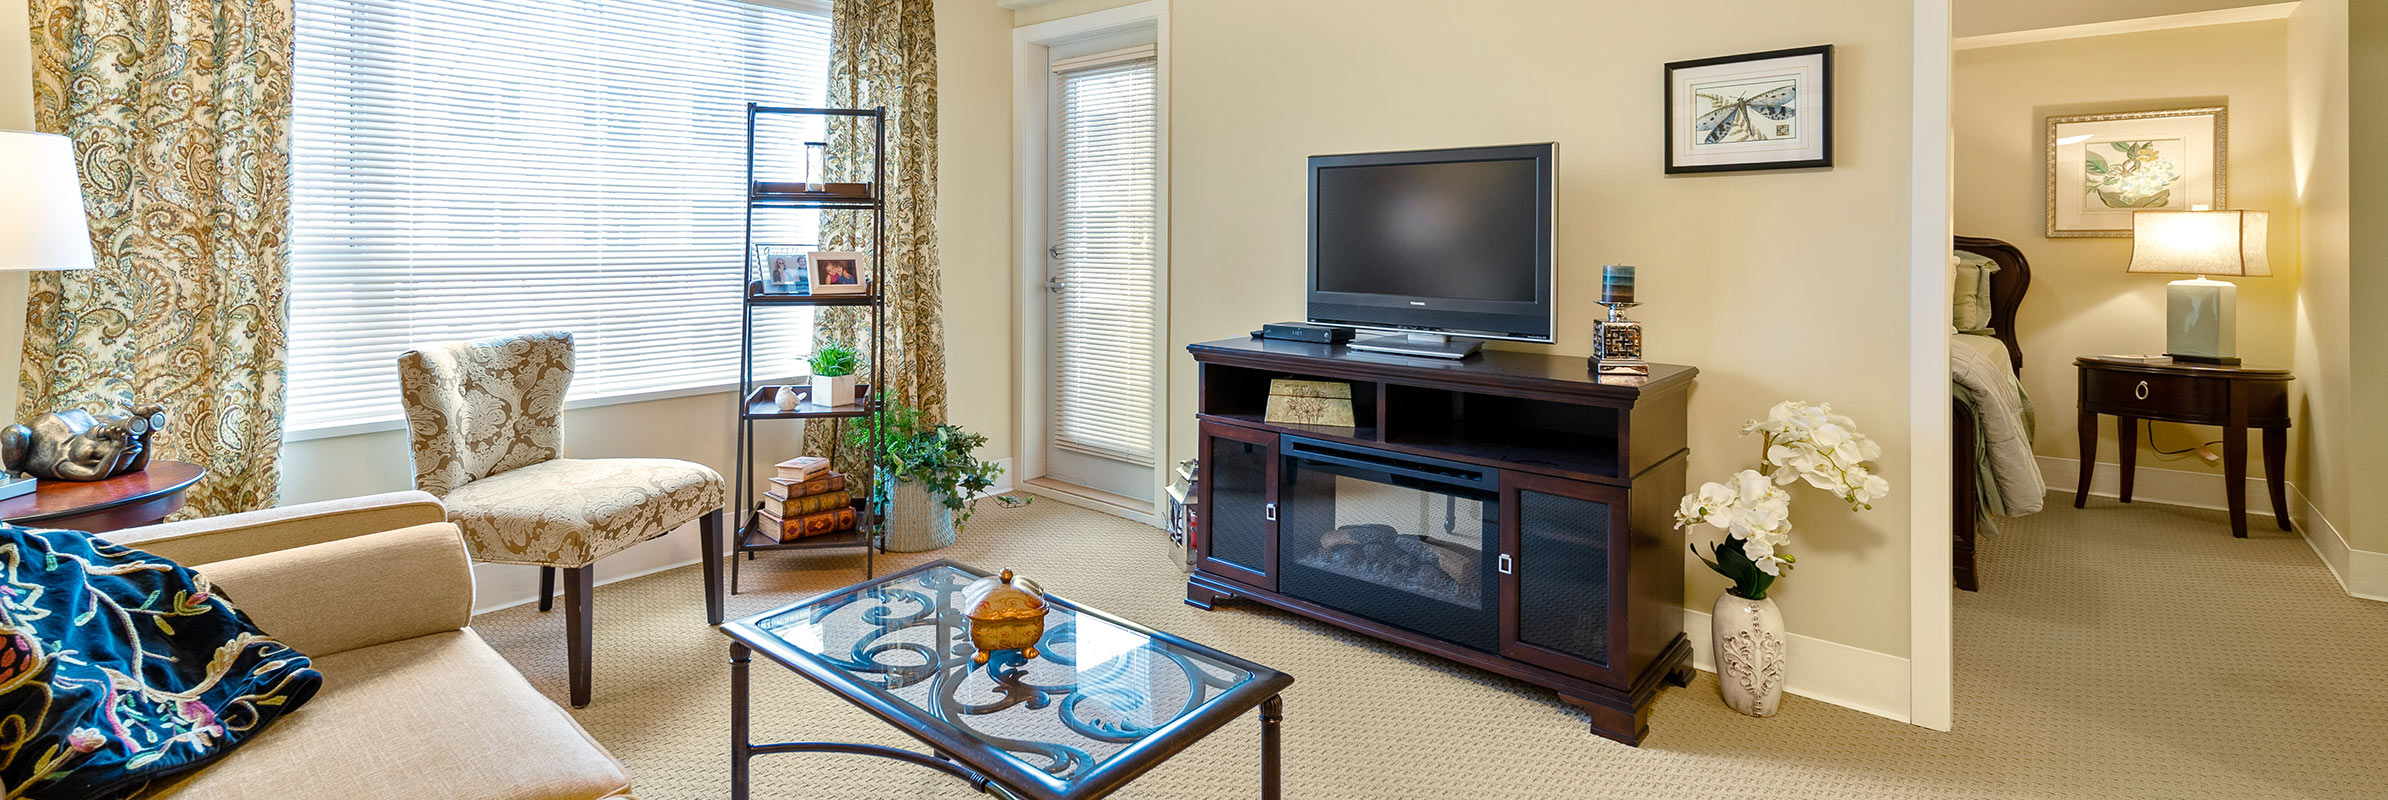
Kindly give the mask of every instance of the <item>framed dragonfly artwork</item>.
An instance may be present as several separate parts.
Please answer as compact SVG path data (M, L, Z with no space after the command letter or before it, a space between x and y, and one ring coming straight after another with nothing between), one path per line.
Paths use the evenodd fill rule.
M1832 163L1832 45L1816 46L1666 63L1666 173L1690 173L1830 167Z

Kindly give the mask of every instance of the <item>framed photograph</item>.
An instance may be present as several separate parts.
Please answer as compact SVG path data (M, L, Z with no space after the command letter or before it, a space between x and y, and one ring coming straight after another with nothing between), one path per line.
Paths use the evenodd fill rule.
M760 281L763 294L779 295L786 294L805 294L809 292L808 258L811 252L808 246L764 244L755 246L752 281Z
M2130 237L2133 213L2142 210L2192 210L2200 206L2217 210L2226 207L2227 108L2217 106L2158 111L2048 117L2046 121L2046 237Z
M862 294L865 290L863 275L866 263L864 254L852 252L831 252L815 251L807 254L809 263L809 280L813 294Z
M1676 62L1665 64L1666 172L1670 174L1828 167L1832 166L1832 45L1808 47Z

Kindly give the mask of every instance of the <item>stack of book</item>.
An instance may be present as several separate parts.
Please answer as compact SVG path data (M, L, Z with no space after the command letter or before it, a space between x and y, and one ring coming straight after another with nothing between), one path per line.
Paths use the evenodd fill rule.
M800 457L776 464L777 474L771 480L774 488L764 492L758 527L767 535L781 542L851 530L857 525L857 514L845 476L830 470L827 460L819 457Z

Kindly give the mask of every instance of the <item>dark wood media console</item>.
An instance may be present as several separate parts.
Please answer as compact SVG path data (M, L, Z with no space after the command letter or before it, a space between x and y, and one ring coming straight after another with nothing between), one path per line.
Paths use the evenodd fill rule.
M1209 610L1219 600L1247 599L1549 688L1588 712L1593 733L1638 745L1661 682L1689 683L1691 649L1683 629L1684 539L1670 517L1685 489L1687 398L1696 368L1654 364L1647 379L1593 378L1583 359L1493 350L1460 362L1360 352L1335 345L1241 338L1190 345L1198 365L1201 477L1196 571L1188 579L1187 603ZM1269 382L1280 377L1351 383L1356 427L1271 424L1263 420Z

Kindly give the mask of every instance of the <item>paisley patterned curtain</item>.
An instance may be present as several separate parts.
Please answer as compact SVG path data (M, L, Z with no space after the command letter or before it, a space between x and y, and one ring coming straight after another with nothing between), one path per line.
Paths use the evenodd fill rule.
M935 212L937 205L937 81L932 0L834 0L829 102L833 107L887 108L885 250L871 255L885 269L888 316L882 345L886 354L879 374L895 401L922 410L925 421L943 422L946 402L945 365ZM867 181L872 169L873 130L865 124L832 123L829 171L837 180ZM867 357L860 375L869 380L870 310L863 308L822 309L816 342L851 345ZM823 237L829 249L867 251L872 239L868 213L825 212ZM804 452L820 454L832 451L831 424L806 424ZM852 475L861 451L838 441L833 456L840 470Z
M158 457L202 464L209 475L188 493L187 515L213 515L270 506L277 490L285 352L292 22L287 0L31 0L36 126L74 139L98 265L90 271L34 273L30 286L20 400L23 415L77 406L96 411L138 400L165 405L170 419L158 438Z

